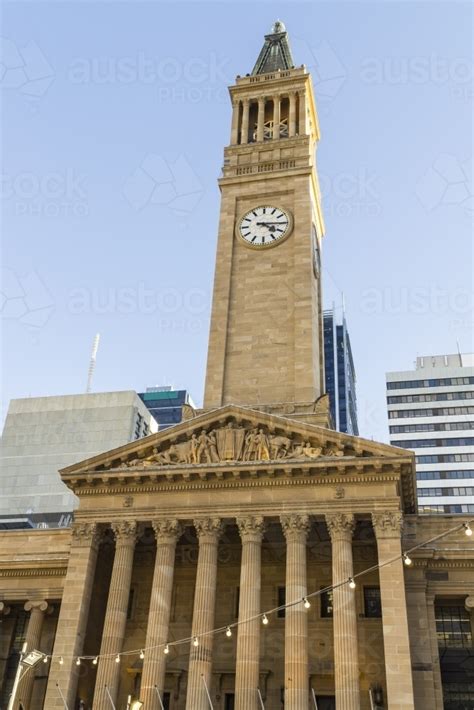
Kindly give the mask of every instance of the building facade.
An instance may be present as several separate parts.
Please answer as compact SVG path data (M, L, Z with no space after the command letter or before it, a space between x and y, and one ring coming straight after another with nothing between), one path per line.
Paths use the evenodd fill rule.
M474 354L451 354L445 355L417 357L415 370L386 373L390 443L396 446L411 449L416 454L419 513L474 513Z
M323 312L324 340L324 355L326 391L329 397L331 412L335 427L339 431L357 436L359 432L357 416L356 379L355 370L350 339L344 312L342 314L341 323L337 322L336 308Z
M266 40L253 72L230 88L233 109L231 135L220 185L222 198L204 409L188 409L181 424L61 469L61 479L80 500L71 529L2 532L0 555L2 632L3 704L8 695L21 644L44 651L47 662L23 677L15 700L28 710L124 708L129 697L142 701L145 710L262 710L309 710L317 701L320 710L427 710L472 708L473 549L468 519L417 515L413 452L333 431L324 386L319 258L323 227L314 152L319 133L310 75L304 67L294 68L285 27L277 22ZM455 675L443 664L447 649L458 654Z
M139 396L157 423L160 431L181 422L183 418L183 408L194 408L195 406L187 390L176 390L170 386L159 386L157 387L148 387L144 393L139 393Z
M157 425L152 416L135 392L131 391L112 392L15 399L10 402L2 436L1 449L0 523L3 527L23 525L32 526L36 524L58 525L66 523L71 513L77 506L77 499L58 477L58 467L66 466L100 452L107 448L112 448L157 431Z

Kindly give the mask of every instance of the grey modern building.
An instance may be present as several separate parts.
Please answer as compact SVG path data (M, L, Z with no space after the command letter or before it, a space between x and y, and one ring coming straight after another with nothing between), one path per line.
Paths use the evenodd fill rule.
M359 435L357 418L356 377L350 339L344 312L339 323L336 314L336 309L323 311L325 374L326 391L329 396L331 412L335 426L338 431L354 435Z
M418 357L413 370L386 373L390 444L414 450L416 456L419 511L423 513L474 513L474 354L451 354Z
M149 410L158 424L159 430L162 430L181 422L183 414L183 407L188 406L196 408L187 390L176 390L171 386L148 387L144 393L139 393L139 396L145 405Z
M0 527L12 527L66 524L71 513L77 506L77 499L60 480L58 469L157 431L158 425L135 391L112 392L16 399L10 402L1 441L0 506Z

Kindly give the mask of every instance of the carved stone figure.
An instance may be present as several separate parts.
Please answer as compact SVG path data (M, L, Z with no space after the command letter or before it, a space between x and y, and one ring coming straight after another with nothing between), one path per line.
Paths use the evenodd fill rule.
M219 457L217 451L217 444L214 431L207 435L206 430L203 430L197 439L197 445L196 462L199 463L203 462L210 463L219 462Z
M266 460L270 460L270 455L268 438L263 429L259 429L256 435L256 460L262 461Z
M256 441L257 433L257 429L251 429L247 434L245 438L245 443L243 455L243 460L247 461L254 460L256 455L257 445L257 439Z
M273 460L287 457L291 448L292 442L290 438L282 436L274 435L268 436L270 454L270 458Z

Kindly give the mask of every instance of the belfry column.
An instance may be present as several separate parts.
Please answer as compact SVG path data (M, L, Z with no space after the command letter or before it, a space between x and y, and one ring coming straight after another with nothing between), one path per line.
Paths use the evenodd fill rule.
M309 692L308 659L308 630L307 613L302 600L307 595L306 540L310 525L308 515L290 514L280 518L287 545L286 550L286 603L300 599L301 602L286 609L285 620L285 707L289 710L304 710L308 709Z
M299 99L299 129L298 131L299 135L306 135L307 131L307 116L306 99L306 95L304 89L298 93Z
M232 102L233 110L232 114L231 133L231 145L236 145L238 141L238 130L240 107L240 102L234 99Z
M280 96L277 94L273 96L273 108L274 106L273 115L273 134L272 139L280 139Z
M175 560L175 552L177 541L182 533L182 528L177 520L163 520L153 522L153 527L156 536L157 546L145 646L147 650L144 659L140 693L140 698L148 710L159 710L160 706L154 685L156 685L163 698L166 664L166 655L163 648L154 648L168 642L168 636Z
M45 615L49 607L47 601L41 600L39 601L27 601L24 607L25 611L30 612L25 639L26 645L26 652L28 653L35 649L42 650L39 648L43 624ZM21 701L24 710L29 710L34 683L36 668L29 668L20 682L16 696L15 708L19 707Z
M77 670L74 659L82 653L88 617L99 543L99 527L94 523L78 523L73 524L71 545L57 629L44 706L50 710L64 710L64 704L58 691L58 684L69 707L74 707L78 678ZM63 657L63 664L58 662Z
M249 99L243 99L243 112L242 117L241 140L241 144L248 144L249 122L249 112L250 104Z
M335 670L336 706L338 710L359 710L360 703L358 649L356 608L354 592L347 583L333 589L334 664ZM332 541L332 584L337 585L348 580L353 574L352 537L355 526L354 514L346 513L326 514L326 521Z
M199 552L194 601L192 628L192 637L197 638L198 646L191 643L186 706L186 710L208 710L209 705L205 688L205 683L210 690L211 680L213 639L212 635L200 636L214 628L217 573L218 541L223 528L220 518L195 519L194 523L199 541Z
M258 108L257 131L257 142L262 142L264 139L264 130L265 108L265 97L258 97Z
M289 124L288 128L289 132L289 137L294 137L296 133L296 92L292 90L289 94Z
M387 703L390 710L409 710L414 708L414 701L406 601L403 564L401 546L402 513L389 511L371 514L377 541L379 566L396 557L400 558L379 568L386 678L387 688Z
M111 527L115 535L116 547L103 630L96 680L93 706L95 710L106 710L111 703L105 690L106 685L112 699L116 703L120 672L120 663L115 662L115 654L121 653L125 633L126 621L135 546L137 535L137 524L133 521L114 522Z
M261 545L264 528L264 520L262 516L251 517L237 518L237 523L242 541L242 555L240 580L239 621L254 617L260 613L261 606ZM260 633L261 620L257 618L239 627L237 638L235 696L235 710L255 710L259 709L259 703L257 691L259 684Z

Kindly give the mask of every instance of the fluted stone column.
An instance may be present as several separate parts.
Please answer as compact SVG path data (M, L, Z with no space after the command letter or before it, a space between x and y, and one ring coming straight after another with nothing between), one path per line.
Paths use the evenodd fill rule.
M242 554L240 579L239 622L259 614L261 609L261 545L264 528L264 519L260 516L255 517L251 516L236 519L242 542ZM235 700L235 710L259 710L259 702L257 690L259 686L260 645L260 634L261 620L257 618L238 627L236 663Z
M288 129L289 133L289 137L294 137L296 133L296 92L293 91L289 93L289 124Z
M306 94L304 90L299 92L299 135L305 135L307 132L307 121Z
M273 96L273 139L279 139L280 135L280 97L278 94Z
M137 524L133 521L114 522L111 527L115 536L116 544L115 553L104 624L96 680L93 706L95 710L107 710L110 706L110 701L105 690L106 685L114 702L116 701L120 674L120 663L115 662L115 655L122 651L125 631L134 553L137 534Z
M403 562L401 558L379 568L386 677L387 689L387 703L390 710L409 710L414 708L414 700L405 588ZM382 565L389 560L401 555L401 543L402 513L389 511L371 514L377 541L379 565Z
M100 528L94 523L76 522L72 528L72 536L67 573L65 580L53 652L53 659L51 663L44 706L49 710L64 710L64 704L58 691L57 684L59 685L69 707L74 707L78 678L78 670L73 659L82 654L96 566L100 534ZM58 661L62 656L64 662L60 665Z
M249 112L250 104L249 99L243 99L243 112L242 116L241 139L241 144L248 144L249 122Z
M233 108L231 128L231 145L237 144L238 140L238 130L240 107L240 102L237 100L233 100L232 104Z
M434 693L435 701L433 705L433 710L443 710L444 706L443 697L443 692L437 632L436 624L435 603L435 596L431 593L426 593L426 603L428 622L428 629L431 646L431 655L433 671L433 675Z
M160 704L154 686L156 685L163 697L166 665L166 657L163 648L153 648L167 643L168 639L175 559L176 542L182 533L182 527L176 519L152 522L157 542L157 547L145 645L147 649L144 659L140 694L140 698L148 710L160 710Z
M25 638L26 646L26 652L28 653L35 649L39 650L41 636L45 615L49 608L48 602L43 600L27 601L24 607L25 611L30 612ZM24 710L29 710L31 701L36 671L36 666L27 671L20 682L16 695L15 709L19 707L21 702Z
M264 132L265 110L265 97L258 97L258 107L257 130L257 141L260 142L264 140Z
M199 541L199 552L195 590L192 629L192 636L198 638L199 645L196 647L191 643L187 693L186 710L208 710L208 701L203 680L210 689L211 681L212 663L213 635L200 635L213 629L214 625L216 593L218 544L220 535L222 531L222 524L219 518L196 519L194 523Z
M335 667L335 693L337 710L359 710L360 702L358 649L356 605L354 592L347 583L333 590L334 663ZM353 576L352 537L355 526L354 514L336 513L326 515L326 521L332 541L332 582L335 586Z
M286 541L286 603L300 599L301 602L286 609L285 618L285 709L292 710L307 710L309 697L308 654L308 629L307 612L302 601L307 593L306 541L310 525L308 515L290 514L280 518Z

